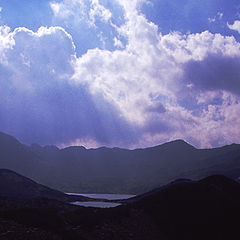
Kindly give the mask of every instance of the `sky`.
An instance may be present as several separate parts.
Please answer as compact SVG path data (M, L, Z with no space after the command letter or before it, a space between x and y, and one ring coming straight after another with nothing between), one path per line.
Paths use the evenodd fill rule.
M82 145L88 148L94 148L102 146L130 148L148 147L177 139L182 139L199 148L217 147L233 143L240 143L240 0L119 0L0 0L0 131L13 135L25 144L37 143L43 145L55 145L62 147L73 145Z

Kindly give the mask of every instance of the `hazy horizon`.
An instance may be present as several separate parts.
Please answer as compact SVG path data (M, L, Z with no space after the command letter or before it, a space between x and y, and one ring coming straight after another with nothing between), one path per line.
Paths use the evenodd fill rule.
M125 147L109 146L102 146L90 147L86 147L82 145L65 145L67 146L62 145L58 146L58 145L51 144L47 145L43 145L36 143L25 144L23 143L18 139L17 138L6 133L0 132L0 134L8 135L14 138L22 144L23 144L29 147L39 146L43 148L46 147L56 147L60 150L68 148L75 147L83 148L87 150L95 150L103 148L114 149L133 150L138 150L152 148L160 146L167 144L171 144L175 142L185 142L186 144L191 146L197 149L215 149L213 148L215 147L205 148L201 148L193 145L182 139L176 139L170 140L166 142L161 143L154 145L146 146L142 147L130 148ZM223 145L214 148L220 148L227 146L234 145L234 144L239 145L238 143L233 143L235 142L224 145Z

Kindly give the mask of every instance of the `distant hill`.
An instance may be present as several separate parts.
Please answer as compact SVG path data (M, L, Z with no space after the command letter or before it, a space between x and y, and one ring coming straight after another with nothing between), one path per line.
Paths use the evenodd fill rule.
M32 180L21 175L13 171L5 169L0 169L0 198L4 197L5 198L18 199L22 199L43 198L54 199L62 201L71 201L72 197L65 194L61 192L37 183ZM79 196L79 200L83 200L88 198L80 197Z
M42 146L35 144L28 146L22 144L14 138L3 133L0 133L0 167L13 170L33 179L38 182L56 189L69 192L96 193L130 193L137 194L146 192L179 178L190 178L194 180L213 174L225 174L229 177L236 179L240 176L240 145L234 144L218 148L210 149L197 149L182 140L178 140L174 141L150 148L130 150L118 148L109 148L103 147L96 149L88 149L76 146L60 149L55 146Z

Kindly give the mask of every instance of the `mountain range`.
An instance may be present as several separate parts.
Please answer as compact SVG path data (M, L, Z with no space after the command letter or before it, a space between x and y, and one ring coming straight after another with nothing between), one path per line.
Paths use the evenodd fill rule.
M15 171L40 183L65 192L98 193L121 193L140 194L166 184L178 178L189 178L195 180L214 174L223 174L231 178L236 179L240 176L240 145L234 144L212 149L198 149L181 140L177 140L153 147L142 149L131 150L118 148L109 148L103 147L95 149L87 149L81 146L74 146L61 149L55 146L42 146L35 144L28 146L21 143L13 137L0 132L0 168L5 168Z

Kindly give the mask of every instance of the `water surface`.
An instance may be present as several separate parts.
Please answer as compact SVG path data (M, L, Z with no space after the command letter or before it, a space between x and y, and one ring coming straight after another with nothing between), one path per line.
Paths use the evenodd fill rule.
M136 195L118 194L89 194L73 193L68 193L66 194L73 195L83 196L96 199L100 199L115 200L119 200L128 199L135 196Z
M96 199L116 200L119 200L128 199L135 196L135 195L117 194L90 194L72 193L66 193L70 195L83 196ZM75 201L77 202L72 202L72 204L80 206L89 207L105 208L109 208L116 207L121 205L120 203L108 202L101 201L103 202L93 201L83 202Z
M91 201L87 202L72 202L72 204L80 206L89 207L104 208L111 208L116 207L121 205L120 203L104 202L100 202Z

